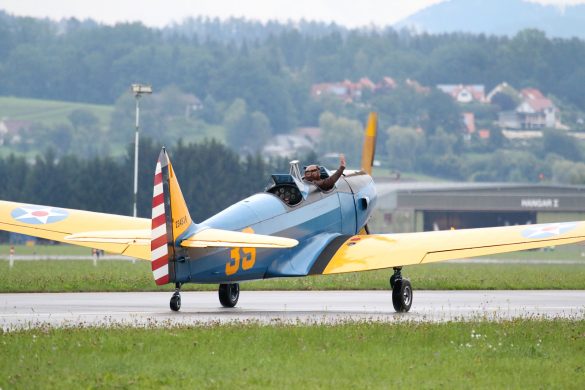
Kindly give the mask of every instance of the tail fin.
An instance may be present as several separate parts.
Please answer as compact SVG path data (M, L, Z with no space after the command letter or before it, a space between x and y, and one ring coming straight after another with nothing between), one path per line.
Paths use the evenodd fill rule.
M363 148L362 152L362 156L361 169L371 176L372 173L372 168L374 161L376 141L377 125L377 113L371 112L369 116L365 131Z
M175 259L175 241L190 228L193 224L171 163L164 147L159 156L155 171L152 208L151 261L153 274L157 285L162 285L174 281L173 270L169 263L169 259Z

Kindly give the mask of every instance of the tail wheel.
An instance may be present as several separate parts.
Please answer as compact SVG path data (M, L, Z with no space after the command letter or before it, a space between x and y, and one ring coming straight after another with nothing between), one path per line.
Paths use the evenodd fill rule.
M394 280L394 283L392 291L392 300L394 308L398 312L408 312L410 309L412 304L413 294L411 284L409 280L404 278Z
M236 306L239 298L240 289L238 283L234 283L230 284L220 284L218 289L219 299L222 306L231 308Z

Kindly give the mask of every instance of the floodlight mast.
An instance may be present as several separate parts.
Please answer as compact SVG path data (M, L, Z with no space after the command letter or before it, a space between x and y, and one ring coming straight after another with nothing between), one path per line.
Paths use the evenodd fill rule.
M139 102L142 95L147 94L152 94L152 87L149 85L145 85L136 83L131 85L131 91L134 95L136 103L135 126L135 138L134 173L134 183L133 206L133 217L137 217L137 202L138 180L138 164L139 142L139 127L140 123L139 121L140 111Z

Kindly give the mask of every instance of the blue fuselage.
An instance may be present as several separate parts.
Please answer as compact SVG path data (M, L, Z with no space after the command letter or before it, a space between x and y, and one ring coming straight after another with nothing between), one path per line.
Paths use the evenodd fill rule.
M301 276L306 276L325 246L338 236L353 235L360 231L367 222L376 202L376 192L372 178L365 174L353 174L341 178L332 191L323 192L313 186L304 200L293 206L289 206L277 196L269 192L255 194L233 205L196 226L238 231L246 229L258 234L272 235L297 239L299 245L286 249L244 248L190 248L177 255L175 261L171 262L171 274L175 282L186 283L223 283L266 278Z

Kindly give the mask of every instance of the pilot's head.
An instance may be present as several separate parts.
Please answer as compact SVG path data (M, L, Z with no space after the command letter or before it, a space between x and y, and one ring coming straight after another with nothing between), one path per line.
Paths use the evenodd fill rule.
M305 172L305 179L309 181L319 180L320 178L320 170L318 166L316 165L310 165L306 167Z

